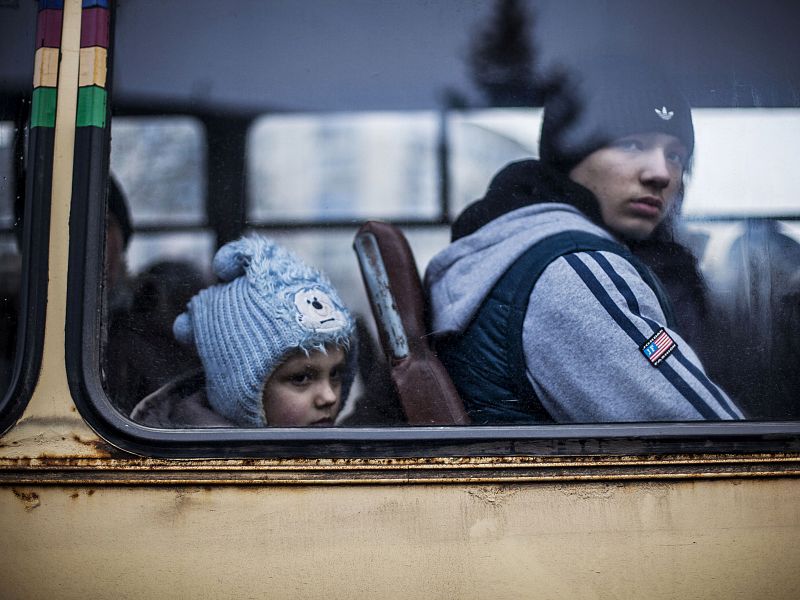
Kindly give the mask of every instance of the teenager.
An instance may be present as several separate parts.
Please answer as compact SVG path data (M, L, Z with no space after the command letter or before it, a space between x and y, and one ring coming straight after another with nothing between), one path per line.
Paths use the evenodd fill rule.
M676 329L671 306L656 276L630 252L627 242L649 240L677 207L695 146L690 107L678 90L666 79L648 70L615 68L593 72L546 103L540 139L540 159L512 163L495 175L484 198L467 208L453 226L453 243L432 259L425 276L437 346L475 424L582 422L711 420L743 418L739 409L707 376L697 356Z

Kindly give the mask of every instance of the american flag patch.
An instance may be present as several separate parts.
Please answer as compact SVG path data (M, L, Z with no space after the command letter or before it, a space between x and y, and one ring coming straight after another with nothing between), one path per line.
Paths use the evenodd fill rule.
M677 345L664 328L660 328L657 332L642 345L640 349L651 364L656 367L668 357L677 347Z

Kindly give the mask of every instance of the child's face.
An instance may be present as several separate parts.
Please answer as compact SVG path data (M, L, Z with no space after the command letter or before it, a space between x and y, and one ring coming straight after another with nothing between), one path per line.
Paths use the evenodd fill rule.
M341 407L342 379L346 358L345 352L340 347L329 347L327 353L313 351L307 356L301 352L293 354L276 369L266 383L262 397L267 421L270 426L331 426Z

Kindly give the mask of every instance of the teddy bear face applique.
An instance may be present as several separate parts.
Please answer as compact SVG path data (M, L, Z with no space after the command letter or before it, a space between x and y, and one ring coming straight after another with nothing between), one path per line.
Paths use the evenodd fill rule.
M329 332L338 330L346 327L347 321L344 313L326 292L318 287L302 289L295 294L294 304L298 312L296 321L305 328L317 332Z

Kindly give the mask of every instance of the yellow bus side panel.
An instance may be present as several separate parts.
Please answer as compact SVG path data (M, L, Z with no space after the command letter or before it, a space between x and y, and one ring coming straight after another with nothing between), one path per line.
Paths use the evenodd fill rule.
M797 599L800 592L800 489L792 479L735 480L474 486L469 485L212 487L5 487L0 490L0 521L6 552L0 564L1 598L406 598L743 598Z

